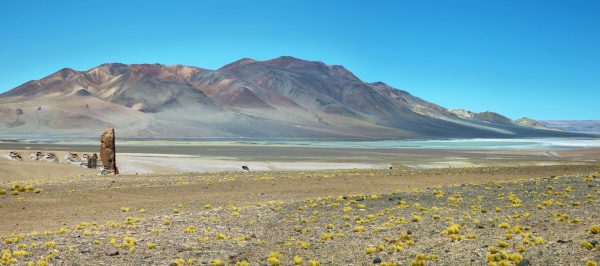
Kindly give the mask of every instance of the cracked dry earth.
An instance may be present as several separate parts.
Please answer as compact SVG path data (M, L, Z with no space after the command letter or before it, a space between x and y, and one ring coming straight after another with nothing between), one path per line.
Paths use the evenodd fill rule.
M298 200L273 200L250 204L203 205L191 212L181 205L159 215L148 215L144 209L122 206L116 210L121 218L100 222L83 222L50 230L20 234L8 233L2 237L0 264L29 265L373 265L594 265L600 261L600 175L597 171L584 175L573 175L454 185L397 191L387 194L357 195L324 195Z

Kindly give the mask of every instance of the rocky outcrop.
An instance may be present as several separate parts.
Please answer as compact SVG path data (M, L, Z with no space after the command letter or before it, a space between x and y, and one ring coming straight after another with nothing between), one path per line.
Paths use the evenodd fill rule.
M538 121L531 119L527 117L524 117L513 121L513 123L514 123L521 126L535 128L544 129L548 129L548 128Z
M106 174L118 174L118 171L116 163L115 135L114 128L109 124L102 134L100 139L101 143L100 152L100 157L102 164L104 168L103 173Z
M77 153L69 153L64 157L64 162L67 163L74 164L83 167L91 169L95 169L99 167L102 168L102 163L98 164L98 156L96 153L90 154L82 154L81 156Z
M476 114L472 112L467 110L461 109L453 109L448 111L450 112L461 118L469 119L472 118Z

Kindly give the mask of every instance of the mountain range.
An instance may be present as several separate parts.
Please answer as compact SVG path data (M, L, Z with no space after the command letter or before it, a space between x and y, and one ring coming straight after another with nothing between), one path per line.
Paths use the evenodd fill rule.
M450 110L412 95L408 92L394 88L382 82L364 82L341 65L330 65L317 61L308 61L287 56L261 61L245 58L226 65L216 70L180 65L106 63L83 72L67 68L40 79L30 81L0 95L0 134L6 138L47 137L96 137L108 123L114 126L119 137L157 138L162 137L278 138L339 139L388 139L545 137L588 136L581 133L574 133L551 129L536 121L526 118L514 120L493 112L476 113L465 110Z

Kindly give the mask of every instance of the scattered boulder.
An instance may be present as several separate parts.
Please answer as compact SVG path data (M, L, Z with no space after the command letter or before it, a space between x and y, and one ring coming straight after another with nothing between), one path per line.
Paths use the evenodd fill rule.
M13 160L22 161L22 158L20 153L11 151L10 153L9 151L9 159Z
M39 111L43 109L41 108L43 107L39 106L37 107L37 111Z
M528 259L524 259L520 261L518 265L519 266L527 266L531 265L530 261Z
M16 115L19 116L24 114L22 109L21 108L17 108L16 111Z
M70 153L66 155L64 159L65 162L75 164L81 165L82 161L80 157L77 153Z
M45 153L44 155L44 159L49 162L54 162L58 163L58 159L56 155L53 153Z
M106 251L105 252L106 255L109 256L115 256L119 255L119 251L117 250L118 249L112 248Z
M400 196L391 196L387 199L390 201L401 201L402 199L402 197Z
M118 174L118 171L116 163L115 135L114 128L109 124L102 134L100 140L101 144L100 151L100 158L102 162L103 168L102 174Z
M233 253L229 253L228 258L229 258L229 262L231 265L235 265L237 260L239 256L239 253L231 252Z
M31 153L29 157L30 159L34 161L38 161L45 160L45 161L58 163L59 162L57 156L53 153L47 153L37 152L35 153Z
M242 166L242 170L246 171L250 171L249 167L244 165Z
M80 251L80 252L84 254L86 253L90 253L92 249L92 247L90 246L85 246L81 248Z
M41 154L41 152L37 152L35 153L31 153L29 157L32 160L37 161L41 159L42 152Z

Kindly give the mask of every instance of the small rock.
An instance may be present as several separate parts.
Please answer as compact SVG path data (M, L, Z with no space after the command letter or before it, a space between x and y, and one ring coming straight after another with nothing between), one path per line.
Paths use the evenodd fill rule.
M399 196L392 196L387 200L392 201L399 201L403 199Z
M531 265L530 261L528 259L524 259L520 261L518 265L519 266L527 266Z
M113 248L114 249L111 249L105 252L106 255L109 256L115 256L119 255L119 251Z
M89 247L85 247L81 248L80 252L83 253L89 253L91 252L91 248Z
M556 242L561 244L573 242L570 240L564 240L560 239Z
M376 257L373 261L374 264L379 264L383 261L378 257Z

